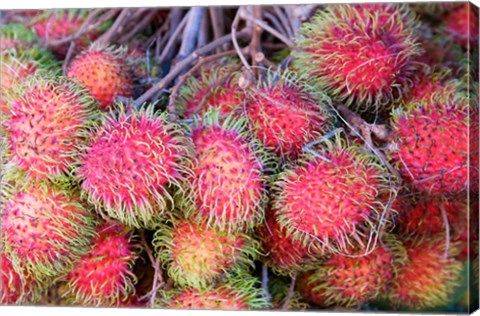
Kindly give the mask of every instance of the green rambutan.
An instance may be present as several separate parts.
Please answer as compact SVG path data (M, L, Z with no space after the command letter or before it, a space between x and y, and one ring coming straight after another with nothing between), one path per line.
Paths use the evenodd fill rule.
M182 190L182 182L191 167L191 143L178 124L166 122L168 113L158 114L151 105L139 110L125 109L120 103L116 108L117 114L112 111L103 116L102 125L91 132L89 137L91 141L78 157L79 163L76 175L81 181L82 194L94 205L100 214L106 214L128 226L140 228L150 227L158 221L165 210L173 208L173 200L170 189Z
M113 48L100 47L97 45L93 45L87 50L78 55L72 62L67 72L67 76L77 81L88 89L93 97L99 102L101 109L105 111L112 107L116 97L129 97L133 96L134 89L133 80L133 73L126 63L126 52L121 49L114 50Z
M446 250L446 241L442 233L440 236L434 236L426 237L419 235L403 240L403 246L406 250L407 254L406 260L401 264L395 267L397 272L396 276L393 280L393 284L389 287L388 296L391 303L398 307L405 307L415 310L431 308L444 305L454 293L456 287L460 285L461 279L462 263L454 258L460 251L455 243L449 243L448 253Z
M65 77L60 77L53 74L37 74L30 77L24 82L16 86L7 100L9 107L9 114L3 124L8 135L8 142L10 149L11 163L17 167L19 171L35 181L48 179L56 181L64 179L74 167L75 159L79 152L79 147L86 141L85 132L96 124L98 113L93 101L82 89Z
M336 142L325 141L325 146L317 151L315 156L307 155L296 164L289 167L283 172L279 176L273 187L273 208L276 213L277 220L281 227L286 229L286 233L301 241L305 245L315 244L321 251L336 252L340 251L355 241L364 246L363 242L370 237L372 231L378 231L378 227L384 223L383 213L387 210L383 200L387 196L391 197L395 196L394 184L377 157L372 154L362 153L359 147L347 145L337 136Z
M302 146L323 136L329 129L331 118L327 111L330 101L326 95L312 87L306 78L289 71L282 72L269 72L266 81L261 81L258 87L249 92L245 114L248 118L248 124L252 133L270 150L274 152L280 157L290 159L295 159L302 153Z
M206 288L216 280L226 275L230 275L232 270L248 271L253 265L253 261L258 255L259 244L248 236L242 233L230 233L209 227L204 224L197 224L184 220L172 220L173 228L163 224L156 232L153 243L162 263L167 269L169 277L175 281L178 285L196 288Z
M235 118L231 115L219 123L219 110L205 112L202 116L195 116L191 132L195 153L196 161L193 168L193 173L188 177L189 187L186 195L181 199L183 209L187 218L193 217L197 222L206 222L209 226L230 231L241 231L257 226L263 220L266 201L266 174L272 167L274 161L265 151L261 144L256 140L250 137L246 128L247 121L243 118Z
M164 295L160 307L165 307L177 309L184 309L237 310L262 309L269 306L264 292L260 287L259 281L254 277L247 275L239 275L225 280L215 285L212 285L205 289L183 288L163 293Z
M135 248L137 247L132 239L132 234L129 229L114 223L104 223L96 229L97 236L93 239L92 246L87 254L81 257L76 264L73 270L69 272L66 278L67 282L66 285L68 289L64 294L68 302L76 305L85 306L100 306L104 307L128 305L135 290L134 285L136 278L132 271L134 263L137 257Z
M296 55L296 64L298 69L317 79L317 84L337 100L359 111L364 112L374 107L378 109L382 106L386 106L401 95L415 69L414 57L420 53L416 40L415 31L417 26L414 16L407 5L389 4L367 4L347 5L330 5L316 14L310 22L302 25L297 41L299 51Z
M4 185L2 189L2 196L4 200L0 225L6 252L14 266L20 265L25 268L25 273L43 286L48 287L54 279L73 268L75 263L85 252L94 234L94 227L95 219L89 211L79 200L78 194L69 192L51 184L41 183L23 183L16 186Z
M378 298L381 294L387 290L389 283L395 274L393 265L397 261L403 258L397 254L402 253L397 249L402 246L392 235L383 237L382 245L376 248L367 254L362 250L350 251L349 256L345 256L341 254L332 255L320 261L310 270L299 275L296 285L299 291L302 295L303 299L310 303L323 307L355 307Z
M405 105L405 109L398 109L394 111L392 125L393 129L392 144L390 152L392 159L399 169L404 180L416 190L434 195L445 194L454 194L464 192L468 186L468 172L469 168L468 159L468 100L461 92L453 92L446 87L423 98L420 102L413 101Z

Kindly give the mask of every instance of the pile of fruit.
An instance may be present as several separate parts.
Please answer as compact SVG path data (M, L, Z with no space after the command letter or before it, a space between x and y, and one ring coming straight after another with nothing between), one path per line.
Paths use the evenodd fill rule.
M462 307L456 303L469 282L478 288L478 246L478 118L478 10L469 4L436 3L428 4L377 4L219 8L126 10L119 9L20 11L6 13L0 21L1 60L0 139L1 176L0 181L0 304L213 309L340 310L435 310L451 303L459 311ZM223 13L224 30L212 27ZM194 27L199 13L203 14L202 28ZM187 39L194 32L200 35L191 46ZM293 22L288 18L301 11L303 16Z

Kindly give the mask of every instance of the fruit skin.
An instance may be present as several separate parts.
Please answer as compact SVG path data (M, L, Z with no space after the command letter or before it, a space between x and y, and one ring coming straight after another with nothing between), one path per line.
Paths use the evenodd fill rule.
M193 288L184 288L173 290L169 292L162 292L162 298L159 307L164 307L176 309L206 309L215 310L219 309L224 310L244 310L255 309L253 310L268 308L269 304L266 299L265 292L261 289L258 279L249 275L239 274L223 281L216 285L212 285L205 289L201 290Z
M31 21L33 29L42 42L46 42L60 40L72 35L78 31L84 22L88 12L87 10L77 9L73 9L69 10L47 10L37 16ZM92 30L94 31L87 32L81 37L75 40L75 52L81 51L87 48L88 44L97 38L99 34L98 30ZM67 42L51 47L50 48L56 56L61 60L65 58L70 47L70 42Z
M378 226L383 226L382 213L387 209L381 198L387 196L396 196L394 178L390 179L385 169L376 156L362 152L359 147L352 145L347 145L338 136L334 142L325 141L325 146L317 151L317 156L305 155L299 162L288 167L279 176L272 189L274 195L272 205L278 217L277 222L289 233L306 245L314 245L322 251L331 252L342 252L350 244L361 243L361 239L369 236L372 229L378 231Z
M89 137L92 141L83 148L82 152L78 157L79 166L74 174L81 182L82 195L90 202L102 216L107 215L128 226L139 228L151 227L156 225L165 211L172 209L173 200L171 190L174 189L178 192L183 192L185 175L191 172L192 145L179 124L167 122L168 113L157 113L152 105L137 110L131 109L125 109L123 105L119 104L116 111L103 115L101 126L91 131Z
M254 266L253 261L259 256L259 246L257 242L247 235L242 233L230 233L208 227L206 224L197 224L181 219L175 219L168 225L163 225L158 228L154 236L153 244L162 263L167 269L169 277L175 281L179 286L201 289L207 288L213 282L221 277L231 275L233 270L247 271Z
M10 163L19 168L19 173L31 180L36 181L51 180L55 182L70 182L69 174L75 167L75 159L79 153L79 148L87 141L86 132L97 124L99 114L92 99L85 91L67 78L44 73L39 73L29 77L24 83L17 85L7 99L10 106L7 118L3 125L8 134L11 158Z
M22 265L25 269L27 275L46 288L53 283L54 279L73 268L75 263L85 252L94 234L95 219L89 211L80 201L77 193L68 191L49 183L28 183L24 181L15 185L5 184L2 189L2 198L5 202L2 206L2 213L1 229L6 253L10 258L13 265Z
M462 93L444 88L424 98L419 102L410 102L402 109L398 109L393 112L392 129L392 144L390 152L392 159L400 171L404 181L410 185L416 190L435 196L446 194L455 194L463 192L468 188L468 100Z
M259 227L257 233L258 237L262 244L265 255L265 263L269 266L278 274L284 275L306 270L315 261L314 257L320 253L315 247L310 247L297 238L287 232L287 228L282 228L278 222L276 214L269 209L266 213L266 219L265 224Z
M402 92L416 68L412 59L421 52L416 41L415 31L417 27L415 19L407 5L387 4L330 5L325 9L316 14L309 23L304 23L301 28L297 40L299 50L296 55L296 67L316 78L321 89L327 92L338 101L361 112L377 110L381 107L387 107L392 101L401 96Z
M403 245L407 252L407 257L405 261L396 267L397 271L397 276L393 279L393 283L389 288L388 297L391 303L398 308L407 308L410 310L423 310L443 305L448 302L456 287L460 285L462 267L462 263L453 257L459 253L458 244L450 243L449 248L448 257L445 257L445 239L443 235L428 237L418 235L402 240Z
M195 116L191 131L195 154L195 161L192 174L186 179L189 184L185 195L180 199L181 207L186 217L197 222L206 222L208 226L231 232L238 232L251 229L260 224L264 216L264 208L267 202L266 189L267 172L273 170L275 162L258 141L248 135L246 118L235 118L234 113L220 122L218 109L205 112L202 116Z
M196 114L201 115L212 108L218 110L220 118L225 118L232 112L237 110L243 103L243 94L238 85L238 81L239 73L234 70L238 67L238 62L230 60L220 60L219 62L205 69L201 69L200 77L193 76L187 79L185 83L179 91L179 97L176 102L176 106L180 114L186 118L191 118Z
M73 60L67 72L67 76L75 80L88 89L95 100L97 100L102 110L107 111L114 106L114 101L116 97L132 97L134 92L133 75L130 68L126 64L126 52L120 48L118 49L102 47L97 45L94 45L79 55Z
M379 244L375 249L371 249L367 255L365 250L350 250L347 256L340 254L333 255L321 260L310 270L299 275L297 282L297 287L304 300L310 303L323 307L335 306L348 307L355 307L378 298L381 294L387 290L389 283L395 274L393 266L395 264L403 259L401 245L393 235L387 235L382 238L382 245Z
M329 115L330 98L321 91L317 90L309 80L292 71L283 72L268 72L266 80L258 84L257 88L252 90L248 95L248 103L243 114L247 116L250 129L253 135L258 139L263 142L266 147L282 159L288 161L297 159L302 152L302 147L308 143L317 140L329 131L333 116Z
M67 278L67 290L64 295L69 303L82 306L93 306L102 307L121 306L128 303L135 290L134 285L136 282L136 278L132 271L134 263L137 258L137 251L138 245L135 245L132 234L129 229L113 222L111 223L105 223L95 229L97 234L93 241L88 253L80 258L76 264L74 269L69 272Z
M39 284L36 284L32 279L25 275L24 269L19 265L12 262L7 254L2 249L0 252L0 305L5 305L24 304L36 302L39 298L38 293Z
M12 53L21 53L25 51L33 48L33 46L37 44L38 40L37 36L22 24L17 23L3 24L0 30L1 52L2 54L6 52Z
M443 20L443 31L446 35L451 37L466 50L472 48L476 45L478 46L479 35L478 13L478 9L470 3L465 3L450 12Z

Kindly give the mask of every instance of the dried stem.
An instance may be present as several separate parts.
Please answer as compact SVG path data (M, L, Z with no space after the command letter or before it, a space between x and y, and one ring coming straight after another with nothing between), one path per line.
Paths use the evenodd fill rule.
M179 52L177 56L177 62L181 60L186 56L187 56L195 49L197 40L201 26L202 21L205 11L205 7L192 7L189 11L187 20Z
M209 6L209 14L210 16L213 33L214 40L218 39L219 38L224 35L224 31L225 27L224 17L222 14L222 8L219 8L211 6L210 8ZM218 47L216 50L217 53L223 50L226 50L226 47Z
M266 23L247 14L242 14L242 16L241 17L254 23L266 31L270 33L274 36L276 37L284 43L290 48L294 48L294 43L289 39L271 27Z
M252 29L253 29L252 34L251 40L249 45L250 51L251 56L253 57L252 60L252 71L253 71L256 76L257 74L259 69L255 67L260 64L260 60L259 62L255 57L261 52L260 42L262 30L259 26L253 26ZM256 19L261 19L262 17L262 7L260 6L253 6L253 17Z
M297 272L295 272L291 277L291 284L290 282L289 290L286 296L285 301L282 307L282 310L287 310L289 305L290 300L292 297L294 292L297 275Z
M188 20L188 17L191 11L189 11L184 17L178 26L172 34L169 39L162 53L158 59L157 61L159 65L160 64L164 63L168 56L173 46L178 40L180 33L183 31Z
M138 108L144 103L158 92L162 90L170 84L184 69L201 56L231 41L233 39L230 33L196 50L175 66L168 74L152 87L137 99L133 102L133 107ZM246 30L242 30L236 36L243 39L249 38L251 34Z
M266 296L267 302L271 303L271 294L269 293L268 282L268 269L267 265L263 264L262 265L262 288Z
M445 238L446 240L445 251L444 255L445 259L448 259L449 255L450 245L450 227L446 211L444 205L444 203L440 203L440 208L442 217L445 227Z
M237 40L237 29L240 21L241 11L245 8L241 7L240 7L237 12L231 27L231 39L235 49L242 63L245 67L245 68L251 72L251 68L248 62L242 52Z
M155 301L158 290L160 288L164 285L164 283L160 266L160 262L159 257L155 258L151 249L146 240L144 230L140 231L141 242L148 256L154 270L154 278L151 291L144 296L139 299L142 300L149 298L149 306L153 308L155 305Z
M123 44L126 43L137 34L148 26L153 19L157 13L157 10L153 10L146 15L148 16L143 17L140 22L135 25L130 32L120 37L118 41L119 44Z
M293 38L294 36L294 34L292 26L289 22L288 18L287 17L284 13L279 6L273 6L273 8L277 16L281 22L283 27L286 32L286 34L289 38Z
M94 42L101 45L105 45L111 42L115 34L119 33L124 27L125 21L134 13L132 12L136 9L126 8L121 10L121 12L113 24L107 32L106 32Z

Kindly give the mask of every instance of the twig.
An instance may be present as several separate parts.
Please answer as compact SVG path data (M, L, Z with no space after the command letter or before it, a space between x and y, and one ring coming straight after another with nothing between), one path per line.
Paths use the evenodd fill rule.
M118 41L119 45L127 42L132 38L138 33L148 26L153 19L157 13L157 11L156 10L152 10L146 15L148 16L143 17L139 23L136 23L135 27L133 27L131 31L121 37Z
M143 300L150 297L149 302L150 307L155 307L155 301L158 289L164 285L163 277L162 276L162 272L160 268L160 261L159 256L155 259L151 249L146 241L145 235L143 229L140 233L141 238L141 242L145 249L154 269L154 277L151 291L144 296L139 299Z
M282 11L279 6L273 6L273 8L277 16L280 20L282 24L284 29L285 29L286 33L289 38L293 38L294 36L294 34L292 26L289 22L288 19Z
M158 59L157 62L160 64L164 63L168 56L170 52L172 47L178 40L180 34L183 30L188 20L188 17L190 13L190 10L184 17L178 26L175 30L171 35L162 53Z
M124 23L133 12L131 12L135 9L126 8L121 11L121 12L113 24L109 29L107 32L106 32L95 41L95 43L100 45L104 45L110 42L113 37L118 31L119 29L123 28Z
M69 64L76 46L75 41L71 41L65 58L62 67L63 75L66 75L68 70Z
M211 6L210 8L209 6L209 14L210 16L213 33L214 40L215 40L221 37L224 33L225 26L224 19L223 15L221 14L222 8L219 8ZM228 49L225 47L218 47L216 50L217 53L223 50L224 50Z
M245 57L242 52L237 40L237 33L236 33L240 20L241 12L243 9L243 7L240 7L237 12L231 27L231 39L238 56L247 70L251 72L251 68Z
M449 255L450 243L450 228L448 219L446 211L444 205L443 200L440 204L440 208L442 217L445 227L445 238L446 240L445 251L444 255L445 259L448 259Z
M270 33L286 44L289 48L294 48L294 45L292 41L274 29L264 22L248 15L243 13L242 18L251 21L266 31Z
M192 7L189 11L188 17L183 35L182 41L179 52L177 56L177 62L182 60L186 56L190 54L195 48L201 24L205 11L205 7Z
M287 310L289 305L290 300L293 295L294 290L297 276L297 272L293 272L295 273L291 276L291 281L290 285L289 290L286 296L285 301L282 307L282 310Z
M196 47L199 48L207 44L209 39L209 16L208 14L204 14L202 20L200 28L200 31L198 36L197 45Z
M268 283L268 268L264 263L262 266L262 288L266 296L267 302L270 303L271 301L271 296L269 292Z
M257 75L258 69L256 67L259 63L255 57L256 57L257 53L261 53L260 43L260 39L262 31L262 29L258 26L253 26L252 29L252 35L249 47L250 49L250 53L253 58L252 59L252 66L254 74ZM261 19L262 17L262 7L260 6L253 6L253 17L256 19Z
M287 35L286 31L284 27L273 13L266 11L264 13L265 18L269 20L277 30L283 34Z
M136 99L132 105L134 108L138 108L145 102L158 92L165 88L169 84L183 71L183 69L199 58L201 56L233 40L231 34L228 34L196 50L175 66L168 74L142 95L137 99ZM238 38L246 39L252 36L248 30L241 30L237 35Z

